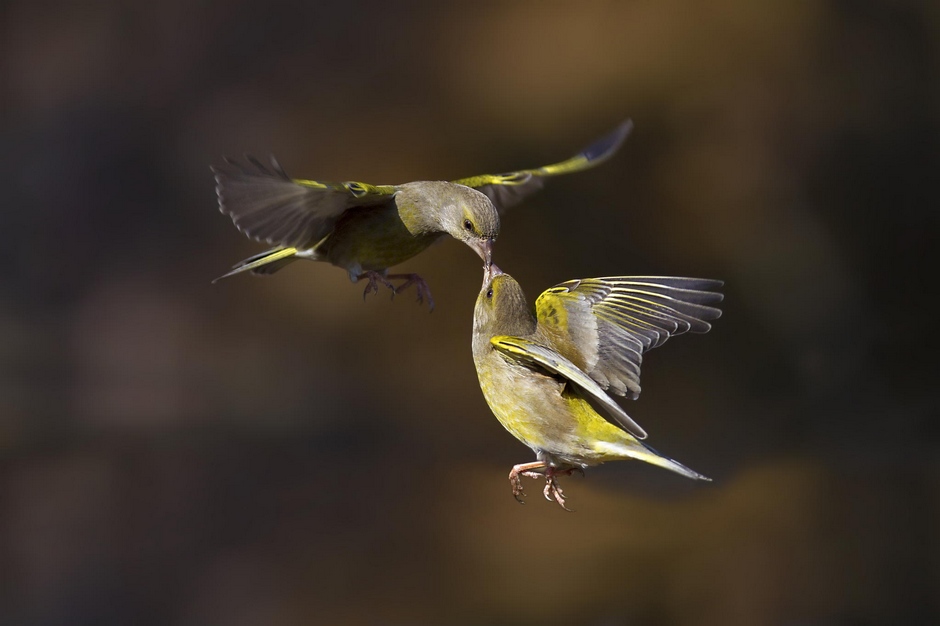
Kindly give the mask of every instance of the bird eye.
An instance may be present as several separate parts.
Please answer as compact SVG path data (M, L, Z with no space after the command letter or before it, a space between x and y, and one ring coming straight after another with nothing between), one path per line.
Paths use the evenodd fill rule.
M488 299L492 299L493 295L493 289L491 288L487 290L486 296Z
M465 229L469 232L473 232L473 226L472 222L468 219L464 221L463 225Z

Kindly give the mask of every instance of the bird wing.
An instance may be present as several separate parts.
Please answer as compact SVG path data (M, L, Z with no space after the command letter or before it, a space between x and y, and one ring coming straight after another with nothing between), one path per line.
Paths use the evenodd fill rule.
M712 328L708 321L719 318L722 312L713 306L723 299L722 294L715 292L723 283L716 280L669 277L608 277L567 281L543 292L536 302L539 334L547 338L551 345L572 361L598 383L602 389L636 399L640 392L640 369L643 353L663 344L669 337L687 332L704 333Z
M647 434L616 402L612 400L596 382L568 359L556 351L529 340L518 337L502 335L493 337L490 341L494 348L507 357L528 366L536 366L553 375L560 376L574 385L590 399L600 405L615 422L638 439L645 439Z
M247 164L226 158L224 165L213 167L220 211L231 217L237 228L253 239L271 244L303 249L311 247L332 231L339 216L349 208L376 205L391 201L398 188L394 186L377 186L356 182L333 183L307 180L291 179L273 157L268 167L255 158L246 155Z
M494 175L480 175L457 180L453 182L477 189L488 196L501 214L508 208L520 202L526 197L542 188L545 177L571 173L591 168L609 159L619 148L632 130L633 124L631 120L627 120L610 133L594 142L580 153L564 161L542 167Z

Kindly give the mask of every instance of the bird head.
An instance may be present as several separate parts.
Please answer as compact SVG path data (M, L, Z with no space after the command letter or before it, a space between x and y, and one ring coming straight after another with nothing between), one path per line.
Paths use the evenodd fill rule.
M518 282L492 263L485 273L482 287L476 303L474 314L474 334L483 337L488 341L491 337L502 334L524 336L534 332L536 324L535 318L527 304L524 292Z
M450 184L453 188L455 202L447 206L441 217L444 230L453 237L463 242L476 251L485 264L486 269L490 267L492 262L492 247L499 233L500 224L498 212L489 198L484 194L476 190L462 185Z
M437 181L422 181L402 185L397 198L401 217L411 232L444 232L472 248L484 261L487 268L491 264L493 244L499 233L500 222L497 210L486 195L472 188L453 183Z

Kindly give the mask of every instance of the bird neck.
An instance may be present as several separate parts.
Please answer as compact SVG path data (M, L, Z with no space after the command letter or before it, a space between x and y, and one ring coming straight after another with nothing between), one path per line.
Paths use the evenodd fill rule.
M503 308L492 327L492 336L505 335L509 336L526 337L535 333L537 326L537 319L524 300L511 306L507 306Z
M410 183L396 195L396 201L399 217L407 230L413 235L417 236L443 232L445 230L440 219L440 211L431 210L426 199L420 193L419 183Z
M526 306L518 309L518 313L507 319L501 321L500 334L524 337L532 334L536 331L537 325L537 319L531 310Z
M509 317L501 318L496 324L488 324L484 327L474 327L472 350L475 361L489 354L492 347L489 341L495 336L509 336L525 338L535 334L537 327L536 317L526 308L520 310Z
M497 273L490 278L490 271L478 297L474 312L473 344L475 357L488 353L490 347L489 342L493 337L505 335L526 338L535 333L538 326L534 308L528 305L525 295L520 286L512 277L504 273L495 266L490 268Z

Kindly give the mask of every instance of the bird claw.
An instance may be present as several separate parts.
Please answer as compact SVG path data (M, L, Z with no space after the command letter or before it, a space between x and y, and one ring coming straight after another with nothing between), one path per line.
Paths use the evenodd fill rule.
M565 504L565 499L564 494L554 475L546 475L546 484L543 490L544 497L549 501L555 501L565 510L571 512L571 510Z
M566 500L562 489L558 483L556 477L561 474L570 475L572 471L578 471L584 476L583 468L577 466L564 469L560 469L553 467L546 467L542 461L514 466L510 472L509 477L513 496L521 504L525 504L521 498L526 496L523 490L521 476L536 479L545 479L546 483L542 493L549 502L555 502L567 511L572 511L565 504Z
M358 280L362 280L364 277L368 281L363 292L363 299L365 300L370 293L378 295L379 290L378 283L380 283L392 291L392 298L395 294L395 287L387 278L380 273L373 271L368 271L361 275Z
M526 503L521 499L528 496L523 489L521 478L519 473L511 472L509 480L511 484L513 497L521 504L525 504Z
M417 294L416 300L420 304L424 304L426 299L429 306L429 312L433 312L435 304L428 285L420 275L412 273L413 274L400 274L388 276L390 278L400 278L405 279L403 283L393 290L396 295L410 286L414 284Z
M429 306L429 312L433 312L435 304L427 283L417 274L403 274L387 275L374 271L365 271L356 280L368 280L363 293L364 301L370 293L379 294L379 282L390 290L392 299L399 293L414 284L417 292L417 302L423 305L426 299ZM397 288L389 279L405 279Z
M523 490L521 478L523 476L540 478L542 475L536 469L541 463L533 463L529 464L522 464L514 466L509 473L509 480L511 485L513 497L521 504L526 504L521 498L526 496Z

